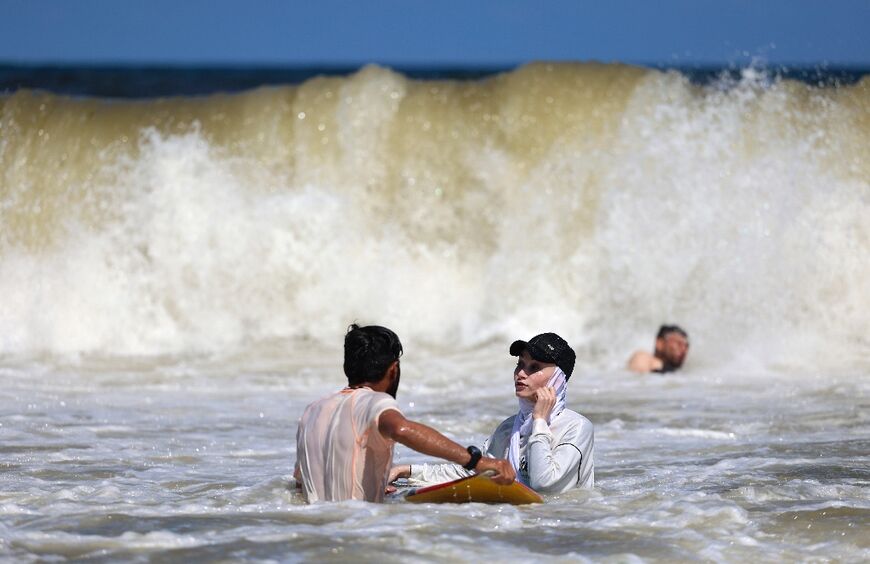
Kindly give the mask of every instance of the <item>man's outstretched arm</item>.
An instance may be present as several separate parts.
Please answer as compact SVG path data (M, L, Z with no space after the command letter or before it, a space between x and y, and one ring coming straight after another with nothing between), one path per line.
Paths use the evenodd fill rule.
M418 452L445 459L460 465L464 465L470 462L471 457L466 448L451 440L434 429L425 425L407 419L396 410L390 409L381 413L378 422L378 429L383 436L396 441ZM495 473L491 478L497 483L504 485L510 485L515 479L515 472L511 465L506 460L483 457L477 464L474 469L478 473L491 470Z

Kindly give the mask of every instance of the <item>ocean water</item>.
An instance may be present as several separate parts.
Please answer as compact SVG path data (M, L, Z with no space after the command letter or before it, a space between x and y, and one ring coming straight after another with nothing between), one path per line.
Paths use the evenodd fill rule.
M303 82L217 93L143 84L140 95L105 99L79 89L11 89L0 98L0 557L9 561L473 561L863 561L870 558L870 148L870 77L801 80L753 68L700 79L687 73L615 65L562 63L462 76L415 76L373 66L345 75L306 76ZM539 506L367 504L360 502L306 506L288 486L295 455L295 423L306 403L343 385L340 342L352 321L388 325L406 344L399 401L407 415L437 428L464 444L481 443L498 422L515 411L508 343L549 329L563 335L579 354L567 404L596 424L596 489L552 496ZM649 347L660 322L680 323L693 341L685 370L668 376L637 376L622 369L632 350ZM397 461L423 461L424 457L398 446Z

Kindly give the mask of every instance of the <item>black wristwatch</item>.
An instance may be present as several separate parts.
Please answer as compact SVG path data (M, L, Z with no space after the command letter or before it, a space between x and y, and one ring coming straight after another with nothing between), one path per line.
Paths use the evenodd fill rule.
M482 457L482 453L478 447L474 446L470 446L466 448L471 457L470 461L466 464L462 467L470 471L474 469Z

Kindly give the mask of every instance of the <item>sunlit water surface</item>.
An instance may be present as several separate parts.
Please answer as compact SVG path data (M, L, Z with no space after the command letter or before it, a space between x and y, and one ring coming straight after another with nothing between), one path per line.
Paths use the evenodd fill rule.
M870 77L802 82L747 68L698 85L682 73L615 64L540 62L477 80L416 80L391 69L369 66L347 76L332 76L229 94L159 98L134 76L112 81L141 99L119 100L20 89L0 95L0 561L308 561L435 562L593 561L870 562L870 400L870 157ZM383 324L398 332L405 346L400 402L407 415L438 428L463 444L479 443L515 408L507 343L545 331L559 332L578 352L578 368L569 385L569 404L596 425L596 486L525 507L343 503L307 507L288 486L295 457L295 424L307 402L343 386L340 342L351 322ZM668 376L634 376L620 369L631 350L649 347L658 324L674 322L689 330L693 346L684 372ZM421 461L417 454L397 447L398 461ZM170 79L169 93L189 91Z
M2 490L0 494L0 557L12 561L48 561L85 558L91 561L200 561L204 560L438 562L467 561L748 561L860 561L870 559L870 498L868 378L861 374L744 373L687 367L683 373L667 376L635 376L621 370L597 371L579 369L569 385L569 405L594 421L596 433L596 489L546 497L544 505L413 505L395 501L380 505L358 502L306 506L288 486L295 458L295 423L307 402L342 385L338 350L290 364L241 358L144 361L15 362L1 369L0 405ZM496 347L445 356L408 353L399 400L408 416L436 427L462 443L480 443L494 426L516 408L510 385L510 360ZM421 462L424 458L399 445L396 460Z

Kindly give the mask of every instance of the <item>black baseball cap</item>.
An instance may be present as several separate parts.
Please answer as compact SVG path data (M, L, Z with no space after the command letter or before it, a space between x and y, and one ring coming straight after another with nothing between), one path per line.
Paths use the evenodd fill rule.
M509 351L512 356L520 356L525 349L532 358L541 362L553 363L561 369L566 374L566 380L570 378L575 364L576 356L574 351L565 340L555 333L543 333L534 337L527 342L520 340L514 341L511 345Z

